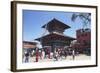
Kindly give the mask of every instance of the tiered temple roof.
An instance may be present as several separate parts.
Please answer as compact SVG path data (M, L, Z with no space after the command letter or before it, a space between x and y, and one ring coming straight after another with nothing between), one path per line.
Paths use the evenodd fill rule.
M52 45L50 46L57 44L55 45L59 44L59 46L62 44L68 46L66 45L70 45L71 41L75 40L75 38L65 35L64 35L63 31L64 33L65 29L71 28L71 27L60 21L54 18L54 19L50 21L46 24L41 27L44 28L48 30L49 32L49 34L42 36L39 38L34 39L37 40L43 43L41 44L44 46L49 46Z

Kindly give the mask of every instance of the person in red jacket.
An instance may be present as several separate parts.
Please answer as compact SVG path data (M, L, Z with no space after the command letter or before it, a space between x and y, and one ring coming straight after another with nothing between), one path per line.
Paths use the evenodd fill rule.
M38 62L39 56L39 52L37 47L36 49L36 62Z
M48 57L50 60L50 49L48 47Z

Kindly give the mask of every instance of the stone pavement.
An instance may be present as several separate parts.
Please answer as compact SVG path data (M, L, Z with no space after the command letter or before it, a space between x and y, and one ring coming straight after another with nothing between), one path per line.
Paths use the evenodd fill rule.
M91 56L89 56L82 54L80 54L74 57L76 58L74 60L87 60L91 59ZM44 58L46 59L41 59L39 58L38 62L49 62L56 61L56 59L52 58L53 59ZM64 61L67 60L65 61L73 60L73 58L72 56L67 56L66 58L64 57L58 59L58 61ZM30 57L29 60L29 62L36 62L36 58L34 57Z

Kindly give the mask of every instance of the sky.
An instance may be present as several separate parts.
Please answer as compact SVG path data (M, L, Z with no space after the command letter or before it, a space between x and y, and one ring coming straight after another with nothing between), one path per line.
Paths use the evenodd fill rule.
M55 18L56 19L66 24L67 26L68 24L71 28L65 30L64 34L71 37L76 38L76 31L77 29L81 29L83 25L82 20L79 18L77 18L74 22L71 20L72 14L75 12L64 12L56 11L58 12L54 11L43 11L29 10L23 10L23 17L22 15L23 19L23 29L22 27L23 33L23 40L26 41L34 41L34 39L41 37L45 31L42 27L41 29L42 26L46 24L50 21ZM89 27L91 26L86 26Z

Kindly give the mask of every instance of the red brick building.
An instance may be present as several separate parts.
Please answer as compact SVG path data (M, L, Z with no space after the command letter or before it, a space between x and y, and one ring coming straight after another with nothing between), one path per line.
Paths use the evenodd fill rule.
M77 40L75 44L74 42L73 48L75 48L75 50L81 52L79 53L84 53L85 52L86 54L86 51L90 52L91 50L91 31L88 27L87 29L78 29L76 32L76 38Z

